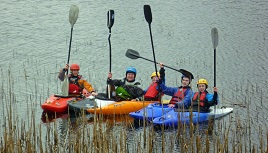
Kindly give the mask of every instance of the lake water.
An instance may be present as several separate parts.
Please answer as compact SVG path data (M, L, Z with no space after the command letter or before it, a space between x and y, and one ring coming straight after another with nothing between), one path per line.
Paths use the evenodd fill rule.
M143 5L147 4L151 5L153 20L151 26L156 60L176 69L185 69L193 73L195 78L192 85L196 92L196 81L203 76L209 81L209 91L212 91L213 81L213 70L214 60L211 36L211 28L216 27L219 33L219 43L217 47L217 84L221 98L221 106L230 106L234 107L233 117L238 116L244 130L251 124L252 143L259 144L259 129L267 132L267 101L268 39L268 1L254 0L203 1L193 2L181 0L161 1L122 1L118 0L113 2L76 0L71 2L66 0L45 1L15 0L3 0L1 4L0 23L1 27L0 31L1 73L1 84L2 112L0 116L0 125L4 124L4 118L7 112L6 102L10 100L8 93L14 94L13 105L14 110L19 118L28 120L30 114L27 109L34 109L33 113L37 116L41 116L42 112L40 105L53 93L60 93L61 84L57 77L57 73L67 62L71 26L68 20L70 6L75 3L80 9L79 17L74 27L70 63L78 63L81 67L80 73L100 92L105 92L107 74L109 70L109 55L107 19L107 11L111 9L115 10L115 22L112 28L111 38L112 50L112 70L114 79L124 77L126 67L135 66L138 71L137 77L145 89L150 84L150 75L154 70L154 64L142 59L132 60L124 56L127 49L133 49L139 52L141 56L153 60L152 48L148 24L144 18ZM181 74L166 68L167 86L179 86ZM37 117L36 123L43 122Z

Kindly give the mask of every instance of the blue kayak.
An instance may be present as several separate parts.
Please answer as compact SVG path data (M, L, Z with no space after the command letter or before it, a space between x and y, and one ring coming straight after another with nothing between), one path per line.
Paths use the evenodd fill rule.
M159 117L163 115L172 110L173 110L173 108L169 108L168 105L169 104L159 104L157 101L156 103L150 104L146 107L142 109L135 112L133 112L129 113L130 116L135 119L141 120L145 119L151 121L152 121L154 118Z
M189 124L191 120L192 124L196 124L202 122L206 122L211 118L213 119L215 116L215 119L222 117L226 115L227 115L233 111L233 108L224 107L222 108L216 108L215 112L214 109L214 107L211 107L209 111L210 112L192 112L192 117L191 118L190 115L191 113L189 112L179 112L174 109L159 117L154 118L153 120L153 124L157 125L172 126L178 126L178 124ZM191 119L192 118L192 121Z

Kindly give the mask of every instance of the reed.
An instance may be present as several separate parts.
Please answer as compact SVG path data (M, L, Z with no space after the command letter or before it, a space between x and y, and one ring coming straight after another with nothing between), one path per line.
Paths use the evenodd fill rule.
M268 152L268 132L261 124L257 125L252 124L253 120L251 113L250 104L252 103L251 98L245 97L245 101L246 113L241 115L246 115L246 119L236 112L220 120L216 121L212 135L207 131L209 124L187 125L181 123L176 127L166 127L162 126L158 128L151 124L144 121L140 122L133 121L128 115L113 115L109 116L99 115L94 115L90 118L83 112L77 115L74 121L67 113L68 118L58 118L58 114L53 114L51 119L51 114L44 114L45 118L44 123L39 123L40 119L36 115L37 113L35 105L27 106L27 118L19 117L13 107L16 103L16 97L14 93L14 81L9 72L8 88L4 88L3 84L0 88L3 108L1 120L0 152L15 152L19 153L24 152L38 152L42 153L49 152L86 152L99 153L122 152L122 153L129 152L141 153L146 152L152 153L163 152L202 152L206 153L211 152ZM251 134L255 131L259 131L257 139ZM254 94L259 94L263 91L254 90ZM33 100L26 96L26 100ZM247 88L253 88L251 84ZM246 90L250 94L252 91ZM257 117L262 117L260 113ZM259 141L253 141L254 138ZM36 102L37 96L34 99Z

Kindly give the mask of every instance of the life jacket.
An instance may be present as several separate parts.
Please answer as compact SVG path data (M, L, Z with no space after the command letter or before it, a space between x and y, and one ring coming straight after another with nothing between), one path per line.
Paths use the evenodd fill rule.
M196 92L194 95L192 103L193 111L208 112L209 112L210 104L209 104L207 99L206 96L208 92L207 91L200 93ZM198 106L198 100L199 102L199 107ZM198 107L199 109L198 111Z
M152 83L148 88L147 91L144 96L145 99L153 99L157 97L159 92L157 89L158 84L156 82Z
M200 93L198 92L195 93L192 101L193 106L198 106L198 100L200 105L202 107L204 107L206 105L207 101L206 97L207 93L207 91L203 92Z
M73 74L69 74L68 76L69 82L69 94L80 94L82 92L83 88L79 85L78 81L82 78L82 75L78 75L77 77L72 75Z
M172 98L169 103L172 104L176 104L176 103L181 101L185 97L185 93L190 87L189 86L185 87L181 87L183 86L179 87L178 91L172 96Z

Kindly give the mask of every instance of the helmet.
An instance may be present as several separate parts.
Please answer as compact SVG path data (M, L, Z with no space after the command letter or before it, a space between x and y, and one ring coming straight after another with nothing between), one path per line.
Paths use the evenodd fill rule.
M80 70L80 66L77 64L73 64L70 66L70 70L78 70L79 71Z
M135 68L131 66L126 69L126 74L129 73L134 73L136 77L137 72Z
M208 87L208 83L207 80L202 78L203 79L199 79L197 83L197 87L199 84L205 84L206 86L207 87Z
M158 71L156 76L156 73L157 72L153 72L151 75L151 78L157 76L160 76L160 73Z

